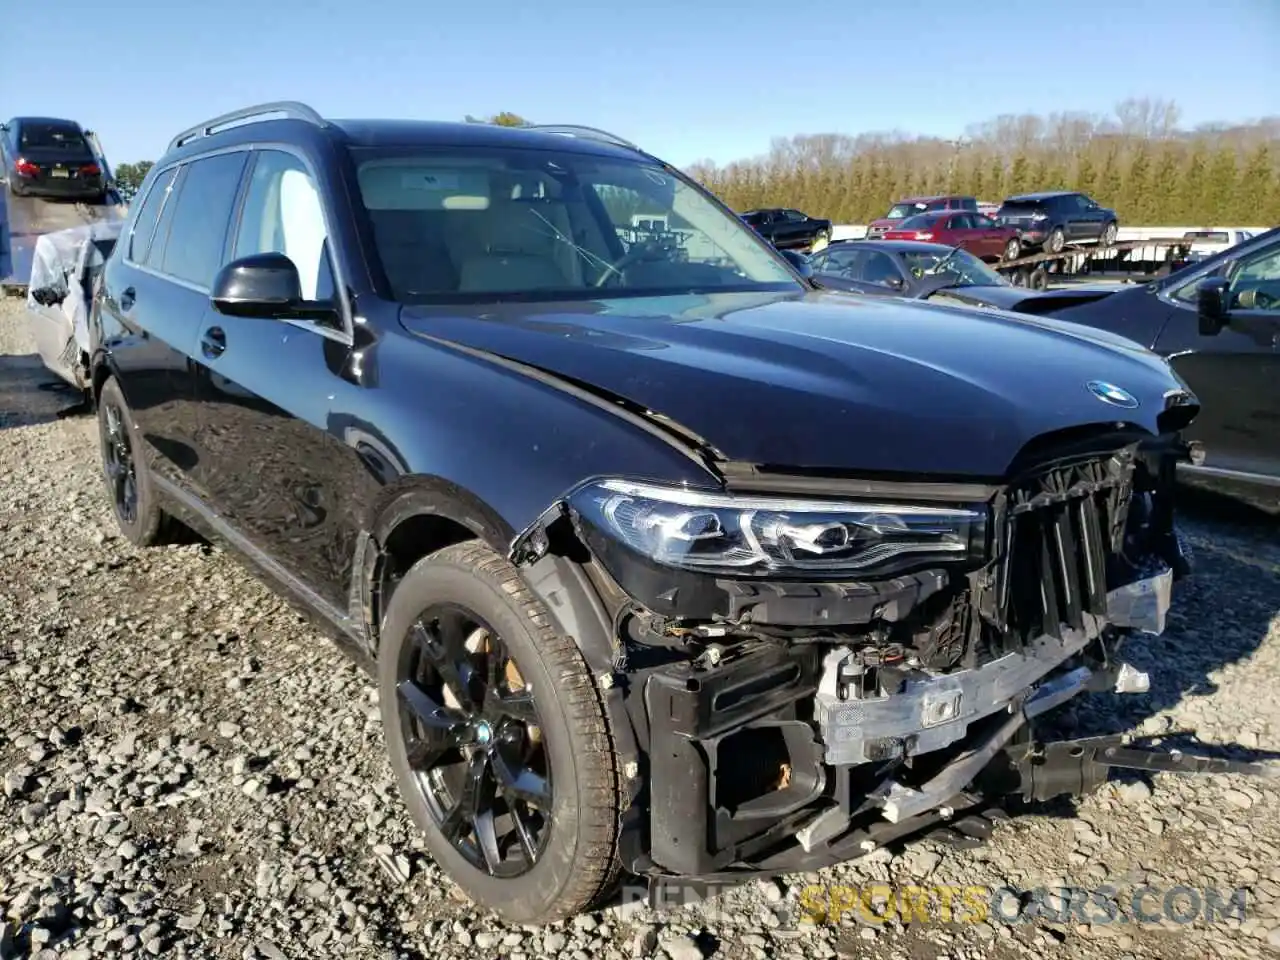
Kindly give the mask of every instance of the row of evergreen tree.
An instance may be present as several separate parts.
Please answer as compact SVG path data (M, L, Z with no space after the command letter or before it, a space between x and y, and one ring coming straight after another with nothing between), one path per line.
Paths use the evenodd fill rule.
M1077 115L1003 117L972 129L958 140L892 135L809 135L775 140L767 156L721 165L702 161L687 170L733 208L741 211L759 207L791 207L841 223L864 223L882 215L897 198L958 192L995 203L1012 194L1044 189L1078 189L1117 211L1121 222L1136 225L1228 225L1271 226L1280 224L1280 117L1235 126L1213 125L1185 131L1175 126L1176 108L1169 104L1130 100L1117 108L1118 119Z

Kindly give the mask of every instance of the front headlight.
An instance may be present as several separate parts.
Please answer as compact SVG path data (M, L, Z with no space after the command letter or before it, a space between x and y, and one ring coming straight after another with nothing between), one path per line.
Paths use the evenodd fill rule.
M930 562L963 562L981 559L985 553L987 509L984 504L962 506L813 500L778 497L741 497L614 479L587 484L570 496L569 504L582 520L650 560L681 569L734 576L783 575L855 576L886 575L904 566Z

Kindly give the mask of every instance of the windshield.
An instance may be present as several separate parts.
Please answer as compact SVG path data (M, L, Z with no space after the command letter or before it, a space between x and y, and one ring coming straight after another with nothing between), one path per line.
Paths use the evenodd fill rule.
M956 248L946 252L926 252L904 251L899 254L911 274L918 279L924 277L940 277L951 287L1008 285L1008 281L976 257L966 251Z
M920 213L926 209L926 204L914 202L912 203L900 203L893 206L886 215L886 219L902 219Z
M405 303L480 302L497 299L537 300L795 289L800 285L783 261L740 218L724 211L692 184L651 162L536 149L471 147L442 151L424 148L353 149L359 190L378 257L394 297Z
M84 136L74 125L63 123L23 122L20 127L19 149L56 149L87 156L90 151Z

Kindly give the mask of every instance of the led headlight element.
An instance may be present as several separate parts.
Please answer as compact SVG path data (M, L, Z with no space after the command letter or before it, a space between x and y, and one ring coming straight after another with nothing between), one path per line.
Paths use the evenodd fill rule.
M959 507L906 503L864 503L765 497L741 497L614 479L584 485L570 499L571 506L591 525L653 561L678 568L740 575L817 573L826 575L883 573L909 563L961 561L981 557L985 547L986 505Z

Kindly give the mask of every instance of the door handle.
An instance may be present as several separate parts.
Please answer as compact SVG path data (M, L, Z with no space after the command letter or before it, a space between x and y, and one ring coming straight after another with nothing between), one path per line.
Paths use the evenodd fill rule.
M220 327L212 327L205 331L201 339L201 348L205 358L214 359L221 355L226 350L226 338L225 333Z
M131 286L121 292L119 300L119 305L122 310L127 312L132 309L136 298L136 290Z

